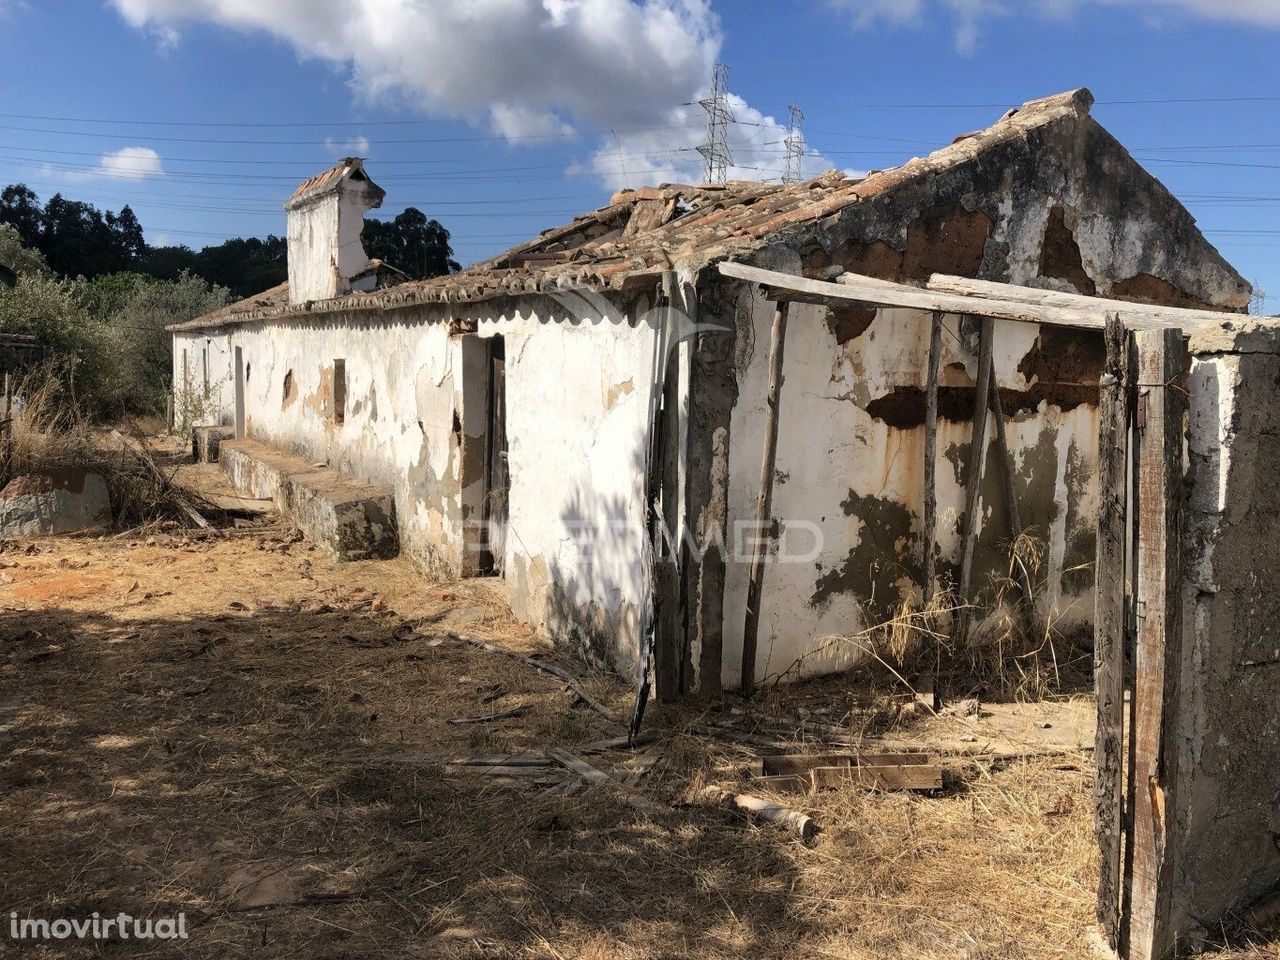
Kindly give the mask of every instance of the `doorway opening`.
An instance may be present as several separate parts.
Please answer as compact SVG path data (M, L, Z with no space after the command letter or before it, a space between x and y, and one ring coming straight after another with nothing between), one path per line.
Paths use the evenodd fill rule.
M506 420L505 343L503 336L482 337L469 334L462 339L463 387L462 435L463 574L467 576L499 576L503 575L508 515L509 475Z

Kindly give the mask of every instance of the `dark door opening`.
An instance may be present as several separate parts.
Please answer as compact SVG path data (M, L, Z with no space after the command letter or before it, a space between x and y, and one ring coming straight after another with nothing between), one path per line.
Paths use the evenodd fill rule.
M508 514L509 475L505 393L505 343L502 335L488 338L487 402L485 435L483 522L484 540L480 566L482 575L501 576L503 572Z

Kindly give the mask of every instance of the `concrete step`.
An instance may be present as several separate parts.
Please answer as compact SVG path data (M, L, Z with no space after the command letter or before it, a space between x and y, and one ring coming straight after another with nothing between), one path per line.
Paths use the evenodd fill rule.
M392 491L371 485L327 467L318 467L303 458L279 451L253 439L222 440L219 451L221 465L238 492L247 497L270 500L316 545L332 552L341 560L385 559L397 555L399 546Z

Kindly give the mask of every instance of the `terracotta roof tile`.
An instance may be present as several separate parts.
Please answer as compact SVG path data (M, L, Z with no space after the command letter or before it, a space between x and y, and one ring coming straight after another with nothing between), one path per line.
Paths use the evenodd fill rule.
M663 185L620 191L603 207L548 230L494 258L452 275L405 283L379 291L353 294L331 300L290 307L282 286L172 329L193 329L319 313L373 311L432 302L460 302L570 288L624 289L674 265L695 270L725 258L750 253L775 235L819 220L906 183L964 162L980 153L1046 124L1087 114L1093 98L1087 91L1079 90L1032 102L983 131L901 167L854 179L832 170L801 183L784 186L754 182L733 182L723 185ZM303 184L296 195L329 188L344 167L343 163ZM644 222L629 229L635 216Z

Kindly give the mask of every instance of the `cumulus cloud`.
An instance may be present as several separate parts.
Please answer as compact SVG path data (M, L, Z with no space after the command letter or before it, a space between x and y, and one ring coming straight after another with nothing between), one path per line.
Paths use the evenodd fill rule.
M974 52L979 42L981 24L989 18L1024 13L1047 17L1065 17L1086 6L1140 7L1147 13L1180 13L1204 18L1264 26L1280 26L1280 4L1273 0L827 0L828 5L847 15L855 29L864 29L879 25L901 27L922 25L928 18L945 17L953 24L956 51L966 56Z
M84 181L101 179L140 180L165 176L161 157L154 149L138 146L132 146L102 153L96 166L91 169L71 172L45 167L46 174L61 176L67 180Z
M705 94L723 39L720 23L708 0L447 0L233 0L109 0L129 24L143 30L175 32L192 23L210 23L233 29L266 33L287 43L301 56L326 61L350 70L352 86L365 100L403 103L429 115L463 117L514 143L541 143L549 139L581 137L597 144L582 167L598 171L611 185L661 176L680 180L698 176L702 160L689 149L701 139L702 112L687 105ZM766 177L781 169L781 159L773 157L764 171L751 170L764 156L744 141L781 140L782 128L743 104L738 118L768 124L764 127L740 127L743 172Z

